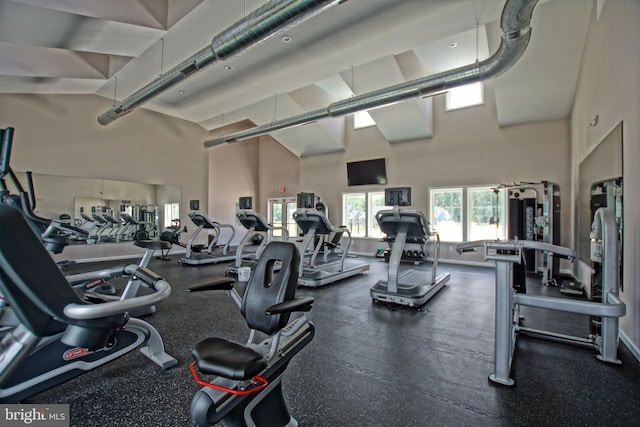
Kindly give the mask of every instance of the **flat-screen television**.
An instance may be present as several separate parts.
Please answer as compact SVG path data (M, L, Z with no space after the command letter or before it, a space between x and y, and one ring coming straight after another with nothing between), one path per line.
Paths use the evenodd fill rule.
M189 204L190 208L191 211L195 211L199 210L199 200L190 200Z
M313 193L299 193L297 196L297 208L300 209L314 209L315 207L315 194Z
M240 197L238 207L242 210L251 210L252 208L252 197L248 196L246 197Z
M385 188L385 206L407 206L411 205L411 187L397 187L395 188Z
M347 162L347 170L348 186L367 185L377 184L382 185L387 184L386 171L386 163L384 158L352 162Z

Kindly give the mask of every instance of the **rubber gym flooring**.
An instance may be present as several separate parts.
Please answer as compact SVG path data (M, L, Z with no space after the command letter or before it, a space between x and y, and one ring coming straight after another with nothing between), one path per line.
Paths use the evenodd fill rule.
M519 336L512 373L517 385L508 388L494 385L486 379L493 369L494 269L440 264L438 272L451 272L449 284L420 310L372 304L368 289L386 274L387 263L375 258L359 258L371 263L371 269L363 275L319 288L299 288L298 294L316 297L312 318L317 330L314 340L293 359L283 379L284 392L292 413L301 426L498 426L510 425L537 426L619 426L640 424L640 364L621 341L619 355L622 366L604 364L596 359L594 350ZM171 297L158 306L157 313L147 318L162 334L167 352L178 359L179 365L165 372L135 351L111 363L26 400L26 403L70 403L72 426L191 426L189 404L197 388L188 370L192 345L210 335L245 342L248 330L234 302L223 292L186 293L187 287L223 275L228 265L178 266L179 255L172 255L170 261L152 260L148 267L165 277L174 288ZM525 313L527 325L585 337L588 332L587 317L539 310ZM528 292L559 294L558 288L544 288L536 275L528 278ZM115 264L77 264L72 271L85 271ZM425 265L414 268L430 271L430 263Z

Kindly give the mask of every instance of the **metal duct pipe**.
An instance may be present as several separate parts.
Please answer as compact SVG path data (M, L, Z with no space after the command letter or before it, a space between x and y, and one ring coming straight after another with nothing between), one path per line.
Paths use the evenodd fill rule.
M376 108L417 97L431 96L455 87L496 77L510 68L521 57L529 42L531 34L530 23L533 10L539 0L506 0L501 19L502 39L498 50L489 58L484 61L403 83L336 102L325 108L307 112L218 138L205 141L204 146L208 148L266 134L278 130L311 123L324 118L337 117L360 111Z
M337 4L343 3L348 0L272 0L245 17L214 37L211 44L183 61L122 101L119 105L112 108L98 117L98 122L102 125L106 125L131 111L145 102L176 84L195 72L219 60L224 60L241 53L268 39L279 32L292 27L320 13Z

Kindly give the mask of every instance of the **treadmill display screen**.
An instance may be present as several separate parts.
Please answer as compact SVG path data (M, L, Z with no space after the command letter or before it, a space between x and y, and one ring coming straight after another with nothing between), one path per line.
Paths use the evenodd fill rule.
M396 188L385 188L385 206L407 206L411 205L411 187L398 187Z
M252 208L252 197L240 197L238 207L239 205L239 209L244 210L251 210Z
M315 194L313 193L299 193L297 196L297 208L300 209L314 209L315 207Z

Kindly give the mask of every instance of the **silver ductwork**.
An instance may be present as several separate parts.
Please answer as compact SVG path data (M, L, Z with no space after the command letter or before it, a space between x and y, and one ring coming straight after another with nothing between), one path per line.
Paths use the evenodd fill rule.
M214 37L210 45L204 48L157 78L147 85L125 99L118 105L112 108L98 117L98 122L102 125L106 125L126 114L150 99L178 83L197 71L220 60L228 59L245 51L268 39L279 32L292 27L320 13L337 4L343 3L348 0L272 0L237 22L233 25Z
M431 96L448 90L452 88L496 77L512 67L525 51L531 37L530 24L533 9L539 0L506 0L501 19L502 39L498 50L489 58L484 61L396 85L332 103L327 107L276 121L203 142L206 148L262 135L286 128L312 123L321 119L343 116L360 111L376 108L417 97Z

